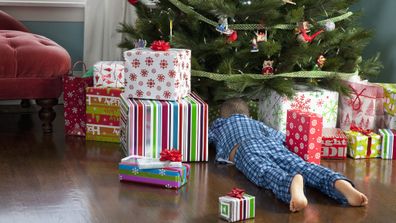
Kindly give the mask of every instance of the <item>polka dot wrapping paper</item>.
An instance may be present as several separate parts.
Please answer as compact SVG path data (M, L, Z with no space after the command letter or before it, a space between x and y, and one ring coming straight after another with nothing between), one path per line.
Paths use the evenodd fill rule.
M142 99L169 100L178 100L185 97L190 93L191 73L191 51L186 49L170 49L166 51L154 51L148 48L138 48L124 52L125 64L125 72L126 84L125 91L129 98Z
M323 125L322 116L318 114L314 113L297 110L288 110L287 113L286 138L286 144L290 151L295 153L306 161L311 163L320 164L321 155L322 137L322 131Z

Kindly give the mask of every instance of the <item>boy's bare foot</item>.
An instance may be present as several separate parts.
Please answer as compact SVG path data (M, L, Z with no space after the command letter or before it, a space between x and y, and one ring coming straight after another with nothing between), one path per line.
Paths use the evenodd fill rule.
M295 175L292 181L290 189L291 194L290 207L290 211L295 212L303 210L307 205L308 203L306 196L305 198L304 190L304 186L303 179L302 175L298 174L296 175Z
M352 184L345 180L337 180L335 183L335 188L343 194L346 198L350 206L367 206L368 204L368 199L364 194L357 190L352 186Z

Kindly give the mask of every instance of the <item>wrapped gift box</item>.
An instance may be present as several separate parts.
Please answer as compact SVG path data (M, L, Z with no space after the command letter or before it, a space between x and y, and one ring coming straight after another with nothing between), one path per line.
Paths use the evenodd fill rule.
M380 157L381 153L381 136L372 132L370 134L366 135L360 132L348 130L344 132L347 136L348 140L348 155L353 158L355 159L364 158L375 158Z
M255 218L255 197L247 194L244 194L242 198L238 198L229 196L225 196L219 197L219 214L221 218L229 222L233 222L240 221L251 218Z
M160 152L164 149L174 149L179 150L182 154L182 161L186 162L197 161L208 161L208 105L203 101L194 93L189 94L188 96L179 101L165 101L132 99L128 99L124 92L121 96L121 144L124 151L127 155L138 155L153 158L160 158Z
M381 129L380 128L379 133L381 136L382 141L381 150L381 158L384 159L396 159L396 130L392 129Z
M324 159L346 159L347 153L347 138L343 131L341 129L335 128L323 128L322 133L322 149L321 158Z
M287 113L286 140L286 144L289 149L290 150L298 155L306 161L313 163L320 164L322 139L322 116L318 114L314 113L297 110L288 110Z
M125 66L125 70L126 84L125 91L129 98L144 99L169 100L177 100L186 96L190 93L191 71L191 51L186 49L170 49L166 51L154 51L148 48L139 48L123 52L126 61Z
M392 114L385 113L384 118L384 127L387 128L392 129L396 129L396 116L390 115Z
M396 116L396 84L392 84L386 83L388 84L378 84L383 87L384 91L384 106L385 112L391 115L392 116Z
M122 90L118 88L107 88L89 87L85 90L87 91L86 98L86 106L87 124L86 139L89 140L99 141L114 142L120 142L120 95Z
M97 87L110 87L121 88L125 87L124 66L124 61L101 61L94 64L93 74L94 78L94 86Z
M121 181L129 181L156 185L163 186L167 188L172 188L177 189L186 184L190 173L190 166L187 164L183 164L181 168L179 167L171 167L155 169L139 169L137 162L138 159L143 158L136 156L128 156L130 157L123 158L119 164L119 177Z
M339 125L341 129L345 130L349 130L351 125L353 125L365 129L370 129L375 130L383 127L384 115L383 99L384 95L383 88L377 85L362 81L356 82L345 81L345 84L349 86L352 92L350 97L346 96L340 96L339 119Z
M260 99L258 119L262 121L271 127L276 129L285 133L286 129L286 122L287 110L293 109L312 112L314 113L321 114L323 118L323 128L335 128L337 123L338 103L339 94L336 92L318 88L310 89L303 86L297 86L295 90L296 92L295 96L291 99L280 95L274 91L270 91L268 97Z

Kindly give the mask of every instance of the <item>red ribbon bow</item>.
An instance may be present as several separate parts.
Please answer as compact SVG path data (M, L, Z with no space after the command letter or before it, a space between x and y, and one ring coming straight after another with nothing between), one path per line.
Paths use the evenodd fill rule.
M182 157L181 153L177 150L173 149L174 150L166 150L168 149L164 150L160 153L160 161L167 161L176 162L180 162L182 161Z
M245 191L242 189L238 188L234 188L228 193L227 194L227 195L233 197L238 198L242 198L243 196Z
M371 153L371 150L372 138L370 134L374 131L367 129L365 129L361 128L354 125L351 125L350 128L351 131L355 131L363 134L367 136L368 136L367 152L366 155L368 157L370 157Z
M362 105L362 99L361 101L360 96L362 96L364 91L367 89L366 88L362 89L360 93L356 92L358 91L351 86L353 85L349 85L349 86L352 90L356 96L351 102L350 104L351 104L353 110L358 111L359 111ZM357 106L356 104L357 102Z
M165 42L164 40L156 40L158 41L154 41L151 45L150 48L155 51L167 51L170 47L169 42Z

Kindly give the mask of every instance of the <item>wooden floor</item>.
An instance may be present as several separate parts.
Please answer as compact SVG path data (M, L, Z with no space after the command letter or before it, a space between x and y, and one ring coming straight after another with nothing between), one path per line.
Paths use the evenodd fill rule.
M364 208L343 207L313 189L306 189L309 206L301 213L290 213L287 205L276 199L271 192L257 187L250 182L232 166L217 165L213 163L213 152L211 152L211 161L206 163L193 163L189 183L179 190L164 189L140 184L118 182L117 165L121 157L118 144L85 141L83 137L64 137L62 107L58 106L53 135L42 135L37 113L29 111L20 113L0 111L0 222L144 222L224 222L218 218L218 197L224 195L233 187L244 188L250 194L256 196L256 218L246 222L343 222L396 222L396 163L377 159L369 160L324 161L323 165L343 173L354 181L358 189L368 195L370 207Z

